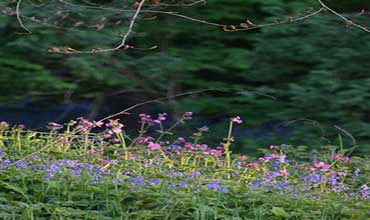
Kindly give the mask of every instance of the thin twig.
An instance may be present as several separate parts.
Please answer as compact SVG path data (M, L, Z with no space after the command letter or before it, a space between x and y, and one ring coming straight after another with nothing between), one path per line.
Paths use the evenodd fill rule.
M142 7L145 2L145 0L141 0L137 7L137 9L130 22L128 30L124 36L123 37L121 43L117 47L113 48L113 50L117 50L122 48L126 46L126 41L128 37L132 32L133 27L136 20Z
M18 22L23 29L29 33L33 33L23 24L23 22L21 18L20 5L21 7L22 0L18 0L16 7L16 15Z
M141 0L137 6L137 8L135 12L130 21L128 29L124 36L123 36L120 44L112 48L102 49L93 49L90 51L82 51L76 50L67 46L64 49L64 51L61 51L57 48L49 48L48 51L53 53L72 54L93 54L103 52L110 52L123 49L124 50L131 49L129 48L143 50L149 49L148 50L157 48L158 47L154 46L150 48L146 48L142 49L131 46L126 44L127 39L129 36L133 31L133 27L144 4L146 0ZM67 2L66 2L62 0L58 0L61 2L67 4ZM89 6L89 8L91 7L96 8L93 6ZM75 4L69 3L68 4L74 5Z
M291 18L284 20L271 23L263 24L260 25L250 24L249 27L243 28L236 28L235 25L234 28L232 29L227 28L229 27L233 27L233 26L229 25L230 26L224 25L224 31L228 32L247 31L271 26L278 25L295 22L307 19L316 15L325 10L324 9L323 7L318 10L314 12L301 17L293 18Z
M366 27L360 25L345 17L339 13L327 6L322 0L318 0L319 4L328 11L337 16L343 20L344 20L347 26L354 26L366 32L370 33L370 29Z

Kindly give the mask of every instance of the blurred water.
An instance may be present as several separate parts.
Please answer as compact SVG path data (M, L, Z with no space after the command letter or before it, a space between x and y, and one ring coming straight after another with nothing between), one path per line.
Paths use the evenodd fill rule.
M83 101L66 104L60 104L49 101L37 101L25 100L16 104L0 104L0 121L5 121L13 125L22 124L31 129L44 129L48 122L64 122L81 117L88 117L92 108L92 103L88 101ZM242 126L236 126L234 129L233 136L238 139L241 138L247 138L257 140L268 140L273 136L277 136L283 139L289 138L294 128L292 127L283 127L283 121L276 120L261 124L259 127L251 128L246 128ZM193 121L189 122L192 128L200 127L205 125L209 126L211 130L221 124L227 125L230 118L218 119L217 122L208 120L207 118L197 116ZM138 125L137 120L137 116L134 112L132 115L125 118L123 123L127 126L128 130L136 131ZM111 108L106 110L102 113L100 113L98 118L101 118L113 112L118 112L118 110L111 106ZM158 112L165 112L160 109L146 109L145 113L150 114L155 118ZM170 115L164 123L164 127L169 127L175 122Z
M85 101L66 104L58 104L48 101L39 101L35 102L27 100L21 102L16 104L0 104L0 121L5 121L13 125L16 124L22 124L29 128L40 128L44 127L48 122L55 121L65 121L69 119L73 119L78 117L85 116L90 112L91 105L89 102Z

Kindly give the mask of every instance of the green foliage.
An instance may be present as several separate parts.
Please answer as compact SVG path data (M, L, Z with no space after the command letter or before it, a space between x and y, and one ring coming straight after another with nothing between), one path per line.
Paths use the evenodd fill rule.
M0 83L1 85L0 92L5 95L0 96L0 101L5 102L10 102L20 101L20 99L28 96L37 95L41 95L38 93L44 93L45 91L49 91L49 94L56 93L72 87L74 85L71 85L58 79L58 78L48 73L43 66L25 61L21 60L4 58L0 57Z
M269 110L273 107L278 110L266 112L266 119L271 118L280 119L287 121L303 118L310 119L316 122L305 121L309 126L299 125L296 133L292 139L299 142L312 140L315 136L333 139L339 133L343 134L348 144L353 144L351 140L343 131L335 129L335 125L350 133L363 144L369 140L369 123L368 112L369 106L367 100L369 92L369 77L367 73L370 66L365 60L369 57L370 41L369 35L355 28L345 28L338 24L337 18L330 16L322 16L311 19L300 25L291 25L283 27L274 27L264 30L256 36L255 52L254 52L252 68L245 72L245 76L251 81L265 85L257 90L261 92L266 92L279 98L278 102L267 100L263 102L257 99L251 101L251 105L265 107ZM359 22L366 25L367 20L357 17L353 17ZM362 150L366 151L367 146L363 146Z
M250 148L275 143L319 145L335 139L339 132L345 137L345 147L354 145L344 130L353 135L359 144L364 145L359 148L363 153L369 149L364 143L369 140L368 96L370 83L367 72L369 68L369 35L353 27L347 27L335 16L322 14L300 22L268 27L248 32L225 33L221 28L193 22L189 20L162 14L143 13L135 25L134 32L128 40L128 44L141 48L148 48L155 45L159 48L155 50L131 50L114 53L75 56L45 53L48 47L61 47L65 45L84 51L96 48L108 48L116 46L122 40L119 36L127 30L127 20L132 14L92 9L64 4L58 1L45 1L36 12L34 2L24 1L22 5L23 21L33 34L17 34L23 32L14 16L0 15L0 58L22 63L12 67L12 75L7 75L9 70L1 65L2 79L7 85L2 100L12 100L26 95L49 94L51 89L56 92L55 100L61 99L59 95L73 89L73 99L90 98L96 99L95 106L106 104L102 99L117 91L135 92L140 91L145 100L198 89L213 88L224 91L191 96L171 103L169 107L175 114L180 111L193 111L216 122L221 118L240 115L247 120L248 128L256 128L265 122L279 120L285 122L305 118L289 125L297 131L288 138L272 133L269 138L254 140L246 139L242 141ZM176 11L187 16L218 23L238 25L248 19L257 24L267 23L305 13L307 7L318 7L318 3L310 1L272 0L234 1L214 0L205 5L200 4L193 7L168 7L170 11ZM329 4L340 11L355 11L362 5L358 0ZM39 66L42 73L34 74L35 70L25 70L18 67L24 63L31 63ZM117 1L96 1L105 7L122 8ZM347 15L365 26L369 23L366 17ZM22 84L10 82L22 79L28 82L26 92ZM10 2L0 6L14 8L14 3ZM276 97L278 101L262 95L266 93ZM46 25L39 22L47 19ZM81 4L80 0L70 2ZM32 16L39 20L31 21ZM338 130L334 125L339 126L342 130Z

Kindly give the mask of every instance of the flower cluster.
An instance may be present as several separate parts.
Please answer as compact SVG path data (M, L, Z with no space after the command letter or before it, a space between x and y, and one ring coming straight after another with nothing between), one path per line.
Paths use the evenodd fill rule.
M265 150L265 154L254 160L245 155L233 155L227 144L212 146L202 142L202 133L210 130L205 126L200 128L190 137L172 136L171 127L165 129L162 123L169 116L165 113L160 113L155 121L149 115L140 114L141 129L138 137L134 138L127 137L127 142L131 141L130 145L126 143L126 137L123 131L124 125L117 120L101 121L91 121L79 117L76 122L70 122L66 126L76 126L78 132L72 136L69 132L64 138L61 124L54 122L49 123L52 134L62 141L55 142L50 154L45 153L38 156L24 157L18 149L18 144L11 145L12 142L1 142L0 155L0 171L14 182L18 181L15 174L21 173L27 175L31 175L31 179L41 179L43 184L47 185L62 182L67 185L82 185L110 187L103 184L111 184L116 191L123 186L133 191L138 191L150 188L172 190L176 192L183 190L187 192L211 194L225 194L243 192L249 189L278 193L290 192L295 195L306 195L321 193L333 193L342 198L361 200L369 200L370 190L366 181L366 170L353 167L350 158L340 153L332 153L326 156L316 155L312 161L295 161L291 158L288 150L283 146L272 145ZM43 145L45 136L39 136L35 135L32 143L42 143L33 149L36 153ZM233 125L242 123L241 117L233 117L230 124L230 138ZM163 129L157 135L144 130L146 126ZM187 111L179 121L192 119L193 114ZM93 127L100 127L101 132L97 135L90 133ZM65 148L66 142L73 147L67 148L62 155L57 153ZM8 127L7 123L0 122L0 130ZM16 136L21 139L26 140L27 136ZM165 134L171 137L161 139Z

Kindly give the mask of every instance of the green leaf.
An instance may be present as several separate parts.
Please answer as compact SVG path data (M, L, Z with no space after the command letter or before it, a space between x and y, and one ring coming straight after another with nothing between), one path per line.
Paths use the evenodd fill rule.
M278 217L287 218L291 217L292 216L283 209L284 208L277 207L273 207L271 210L271 211L274 215Z

